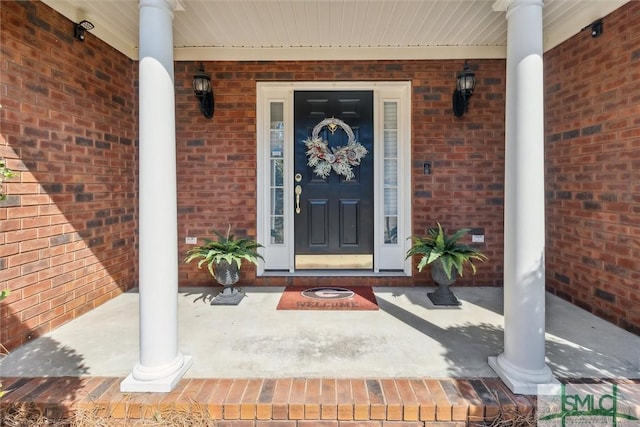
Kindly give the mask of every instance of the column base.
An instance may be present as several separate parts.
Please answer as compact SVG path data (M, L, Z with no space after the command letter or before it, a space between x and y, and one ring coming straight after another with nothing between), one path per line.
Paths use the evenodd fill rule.
M192 356L187 356L185 355L181 366L171 374L161 378L149 380L141 380L134 378L133 373L128 375L120 384L120 391L124 393L131 392L131 393L144 392L171 392L176 385L192 365Z
M488 357L488 363L490 366L513 393L527 395L536 395L538 392L538 387L542 385L560 384L554 377L549 367L545 365L543 369L534 371L532 370L524 370L516 367L505 359L503 352L498 357Z

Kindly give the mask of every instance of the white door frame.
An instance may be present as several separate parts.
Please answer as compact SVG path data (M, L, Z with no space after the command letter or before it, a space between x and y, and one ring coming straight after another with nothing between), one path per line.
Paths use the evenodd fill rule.
M410 245L412 209L411 196L411 83L407 81L396 82L257 82L257 189L257 238L265 247L261 250L266 262L258 264L257 275L295 275L294 263L293 184L293 143L293 95L295 91L311 91L372 90L374 97L374 267L372 271L358 271L358 275L373 275L382 273L407 276L411 276L411 261L404 258ZM390 103L397 107L397 129L393 130L397 138L397 242L384 244L384 198L385 190L384 173L384 107ZM270 113L272 103L283 104L283 132L284 142L282 155L284 180L280 191L284 193L283 204L283 242L275 244L271 242L271 177L272 153L270 149L272 129ZM304 274L326 275L326 272L305 270Z

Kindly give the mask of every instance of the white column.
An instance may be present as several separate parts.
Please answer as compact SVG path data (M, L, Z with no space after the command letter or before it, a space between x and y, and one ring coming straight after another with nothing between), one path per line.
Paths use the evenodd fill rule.
M499 356L489 358L489 364L515 394L536 394L537 385L554 382L552 373L545 361L545 276L544 147L543 60L542 10L544 0L512 0L507 2L506 15L508 22L507 47L506 128L504 275L504 351Z
M124 392L170 392L191 365L191 358L183 356L178 349L178 335L177 300L178 296L177 203L175 130L175 107L172 21L176 0L139 0L139 25L140 39L139 62L139 258L140 346L139 360L132 372L121 384L120 389Z

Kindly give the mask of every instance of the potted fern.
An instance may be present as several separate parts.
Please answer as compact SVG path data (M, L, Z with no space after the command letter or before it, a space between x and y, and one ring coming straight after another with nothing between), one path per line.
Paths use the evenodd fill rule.
M460 305L460 302L449 288L455 281L458 275L462 277L465 264L469 265L473 274L477 273L473 261L485 262L488 258L477 248L458 241L471 230L467 228L461 229L450 235L445 234L439 222L436 228L429 229L426 237L413 236L409 238L413 241L412 247L408 250L406 258L419 254L421 257L417 267L420 272L427 265L431 265L431 275L434 281L439 285L435 292L427 294L435 305Z
M199 259L197 266L201 269L205 264L212 277L225 288L214 299L211 304L237 305L245 295L237 290L233 285L239 281L242 262L246 261L257 265L259 259L264 259L258 252L258 248L264 247L253 239L248 237L235 238L230 232L232 228L229 226L226 235L214 230L217 239L213 240L208 238L204 239L204 244L192 248L188 251L184 262L188 263L194 260Z

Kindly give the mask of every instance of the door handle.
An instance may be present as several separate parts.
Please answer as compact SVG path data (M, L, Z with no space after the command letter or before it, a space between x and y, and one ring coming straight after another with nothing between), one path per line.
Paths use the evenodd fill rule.
M296 208L295 210L296 214L300 214L301 211L300 206L300 196L302 192L302 188L301 185L297 185L295 186L296 204Z

